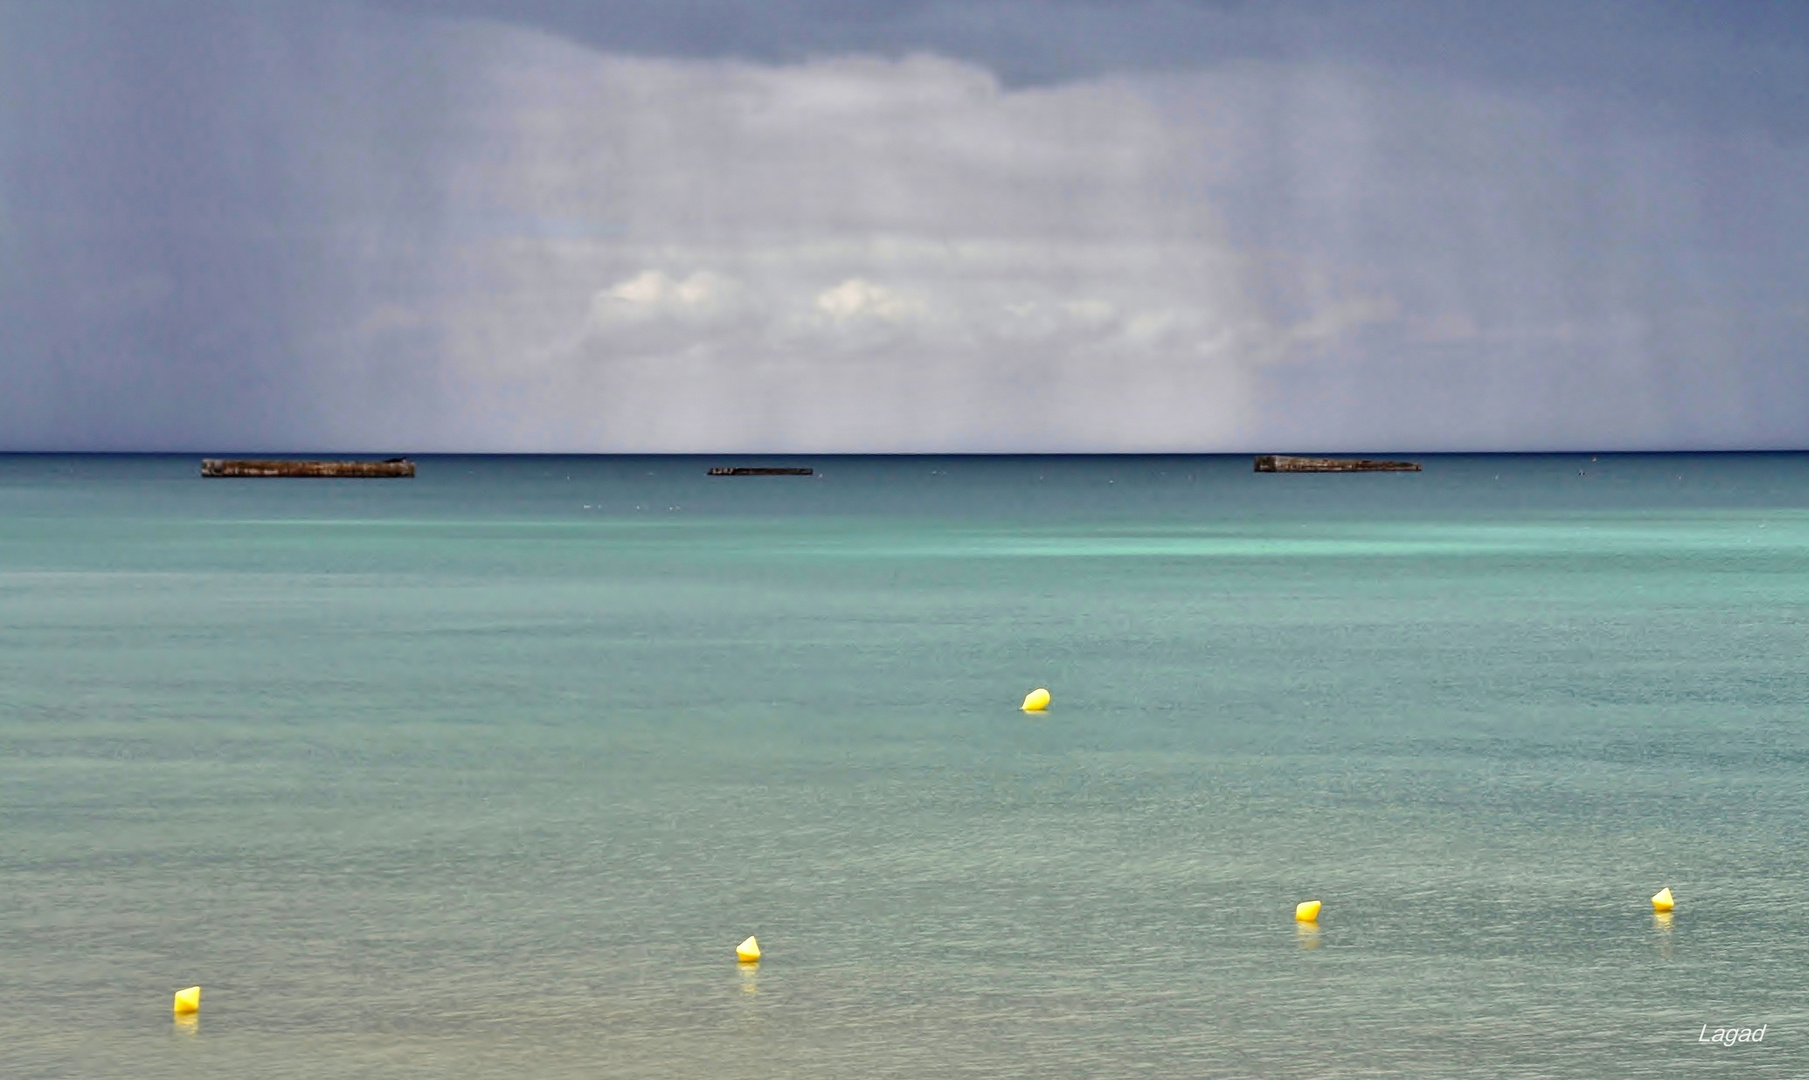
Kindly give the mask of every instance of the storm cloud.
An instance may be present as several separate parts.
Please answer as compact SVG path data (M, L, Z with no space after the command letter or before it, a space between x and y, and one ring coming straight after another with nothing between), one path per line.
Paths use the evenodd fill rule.
M729 450L902 451L1579 448L1802 445L1809 423L1803 118L1764 94L1801 60L1732 23L1693 43L1680 16L1588 66L1462 35L1435 60L1396 56L1396 37L1358 24L1332 35L1308 3L1253 12L1235 4L779 6L765 22L733 4L634 9L548 3L506 9L473 3L288 8L173 3L0 6L0 375L0 446L13 449ZM1696 95L1674 67L1749 54L1749 73ZM1374 5L1382 30L1412 8Z

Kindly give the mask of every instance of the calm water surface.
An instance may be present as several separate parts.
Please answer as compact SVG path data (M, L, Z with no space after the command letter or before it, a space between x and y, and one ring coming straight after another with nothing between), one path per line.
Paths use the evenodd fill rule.
M811 459L812 479L707 479L702 458L430 458L415 481L202 481L193 457L0 457L0 1076L13 1077L1809 1077L1809 456L1432 457L1421 475L1256 476L1247 458ZM1723 1049L1698 1042L1701 1028L1767 1025L1763 1043ZM205 986L199 1023L172 1023L170 993ZM755 932L768 953L756 969L735 964L733 946ZM1040 718L1014 707L1040 684L1056 701ZM1317 931L1294 925L1294 903L1325 901ZM1646 897L1668 884L1680 906L1660 923Z

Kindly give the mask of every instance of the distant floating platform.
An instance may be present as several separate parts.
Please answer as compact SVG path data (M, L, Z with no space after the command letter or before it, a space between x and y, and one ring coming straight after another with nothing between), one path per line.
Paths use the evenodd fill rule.
M712 476L808 476L813 475L813 469L808 467L719 467L709 468L707 475Z
M249 460L203 459L202 477L247 478L282 477L301 478L413 478L416 474L416 464L405 459L392 459L379 462L359 461Z
M1418 462L1356 459L1318 458L1277 455L1260 455L1255 458L1255 472L1421 472L1421 466Z

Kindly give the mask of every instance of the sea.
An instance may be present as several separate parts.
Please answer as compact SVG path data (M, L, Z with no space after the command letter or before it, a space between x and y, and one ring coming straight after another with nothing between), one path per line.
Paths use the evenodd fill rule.
M203 479L195 456L0 455L0 1077L28 1078L1666 1077L1809 1077L1809 456L1796 454L1426 456L1418 474L1257 475L1249 457L423 457L412 480ZM717 465L810 466L811 476L710 477ZM173 992L201 985L200 1013L174 1017ZM1018 707L1039 686L1053 697L1042 714ZM1656 915L1649 897L1668 886L1676 910ZM764 958L736 962L751 934Z

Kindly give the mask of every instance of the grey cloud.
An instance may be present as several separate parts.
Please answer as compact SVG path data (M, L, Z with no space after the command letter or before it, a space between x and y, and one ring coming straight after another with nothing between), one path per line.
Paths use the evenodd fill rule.
M441 307L461 372L507 385L511 399L534 400L532 427L502 437L538 439L551 417L565 437L598 448L765 446L792 449L1094 449L1223 444L1234 438L1248 394L1248 364L1229 342L1252 329L1238 290L1235 260L1198 204L1164 202L1171 146L1155 110L1127 87L1104 84L1008 92L982 69L932 58L827 60L795 67L603 58L542 37L493 37L467 131L473 144L509 146L493 168L470 162L456 198L514 213L535 204L557 214L620 220L621 236L600 243L493 243L473 255L493 271L482 294L456 295ZM549 102L586 102L585 111L543 123Z
M1809 120L1795 93L1809 75L1809 9L1790 3L1728 3L1710 0L1303 0L808 0L377 0L391 10L488 20L541 29L610 53L787 63L855 51L893 56L932 52L984 66L1012 84L1059 82L1105 74L1195 70L1242 62L1289 63L1304 61L1373 68L1495 90L1556 89L1630 106L1657 106L1707 122L1753 124L1799 136L1809 134Z
M1014 4L782 7L773 26L732 19L673 59L651 30L583 28L547 4L525 19L473 3L452 20L373 8L168 3L0 7L0 445L13 448L726 449L954 450L1801 445L1807 433L1804 146L1776 104L1712 124L1797 61L1788 40L1707 104L1673 107L1693 75L1631 102L1612 79L1565 68L1548 80L1451 70L1477 43L1466 35L1436 63L1390 62L1384 38L1412 4L1344 6L1056 5L1040 25ZM1638 40L1708 66L1751 44L1733 18L1689 49L1685 4L1662 8ZM963 59L1038 34L1072 62L1040 81ZM1231 28L1217 50L1168 65L1153 32L1165 22L1183 45L1207 25ZM1456 9L1412 33L1496 28L1494 17ZM695 3L653 20L675 36L719 7ZM1522 33L1547 41L1555 7L1531 6ZM1609 6L1577 17L1584 38L1614 24Z
M1177 91L1177 115L1194 115L1200 100L1217 101L1211 118L1236 166L1215 175L1214 188L1240 248L1283 253L1255 269L1247 285L1276 311L1318 301L1335 288L1397 302L1402 321L1376 323L1319 357L1268 373L1269 413L1278 437L1313 445L1335 430L1344 445L1388 445L1412 429L1411 445L1480 448L1540 446L1788 446L1802 443L1805 382L1791 351L1800 332L1787 314L1794 284L1809 280L1809 255L1801 242L1809 192L1787 178L1809 164L1809 148L1739 128L1710 133L1667 125L1662 116L1595 103L1585 108L1559 92L1508 94L1454 86L1433 94L1415 80L1367 71L1330 69L1282 80L1258 71L1227 74L1211 93L1193 83Z

